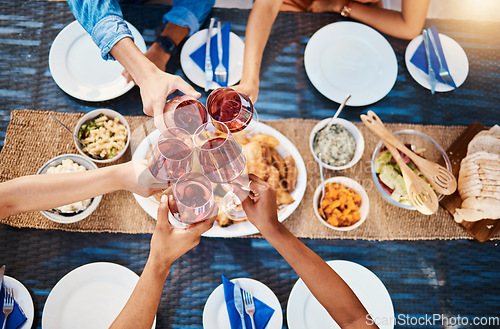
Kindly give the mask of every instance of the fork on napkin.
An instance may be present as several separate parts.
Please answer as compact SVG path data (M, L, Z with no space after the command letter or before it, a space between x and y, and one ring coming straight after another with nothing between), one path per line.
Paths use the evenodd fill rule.
M417 48L415 52L410 60L414 65L425 73L428 74L427 60L424 45L423 41ZM442 62L443 67L449 72L449 70L438 33L437 28L433 25L429 32L433 35L436 42L437 50L440 55ZM431 65L435 73L439 72L440 67L438 58L431 42L429 42L429 49L431 60ZM448 85L454 88L458 88L455 83L451 77L451 83L447 83L443 80L439 74L436 74L436 79L440 82Z
M14 301L14 308L8 317L6 324L5 329L16 329L20 327L27 319L23 311L18 304L17 301ZM5 288L2 284L0 291L0 323L3 323L5 315L2 310L4 301L5 292Z
M223 275L221 275L224 289L224 293L226 305L230 321L231 329L241 329L242 327L241 319L239 313L238 313L234 304L234 283L232 282ZM267 305L263 302L258 299L259 298L254 297L255 307L254 320L256 329L264 329L267 325L275 311L275 310ZM252 328L251 320L249 315L245 313L245 323L247 328Z
M222 44L222 63L228 73L226 76L226 80L219 85L223 87L227 86L228 76L230 74L229 67L230 32L231 26L229 21L221 28ZM205 58L206 42L189 55L196 64L203 72L205 69ZM217 33L211 37L210 44L210 55L213 73L214 78L215 76L215 70L219 62L218 56Z

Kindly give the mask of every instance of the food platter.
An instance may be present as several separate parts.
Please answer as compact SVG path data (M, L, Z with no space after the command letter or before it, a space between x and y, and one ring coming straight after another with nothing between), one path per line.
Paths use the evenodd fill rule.
M289 194L296 200L288 205L284 205L280 210L278 216L279 221L283 221L291 215L299 205L305 193L307 182L307 174L305 164L299 152L292 142L277 130L261 122L256 122L252 130L251 134L261 133L275 137L281 143L275 148L281 156L285 157L291 155L295 162L298 171L297 184L295 190ZM244 221L235 223L227 227L220 227L217 223L208 231L203 234L203 236L212 237L235 237L249 235L258 233L258 230L249 221ZM158 139L159 131L155 130L142 140L136 149L131 160L140 160L145 159L149 148L152 143ZM134 194L135 199L144 210L152 217L156 219L159 203L152 198L147 198Z
M468 126L446 151L452 163L454 176L458 178L462 159L466 157L469 142L480 132L487 128L481 123L475 122ZM488 219L484 219L474 222L469 222L463 221L460 223L469 233L472 237L481 242L487 241L497 233L500 231L500 220ZM455 213L456 209L461 207L462 203L462 199L458 190L451 195L444 197L439 203L452 215Z

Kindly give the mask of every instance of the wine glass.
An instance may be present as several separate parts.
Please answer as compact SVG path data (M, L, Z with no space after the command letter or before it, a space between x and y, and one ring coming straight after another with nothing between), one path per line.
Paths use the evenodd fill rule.
M176 127L181 128L192 134L194 133L199 126L208 121L208 114L204 105L194 97L186 95L178 96L168 101L166 104L163 116L166 127Z
M176 203L178 213L174 214L174 217L183 224L194 224L202 221L208 218L212 213L214 206L214 201L212 185L211 181L203 174L196 172L190 172L181 176L174 185L173 193Z
M193 136L194 147L195 146L202 171L211 182L224 184L231 182L240 176L245 168L246 160L240 144L236 142L229 129L224 123L216 122L207 122L199 127Z
M218 129L221 122L227 126L231 133L236 133L246 128L250 123L254 114L254 108L252 103L248 96L244 95L229 87L220 87L211 92L207 99L207 110Z
M182 175L190 171L192 166L193 145L191 135L184 129L174 127L172 128L168 128L161 133L157 141L153 146L153 151L148 160L148 166L151 173L155 178L162 182L173 183Z

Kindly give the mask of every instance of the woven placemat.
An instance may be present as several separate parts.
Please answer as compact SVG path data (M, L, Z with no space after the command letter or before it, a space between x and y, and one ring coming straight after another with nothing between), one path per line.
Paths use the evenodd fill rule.
M317 120L291 119L265 122L270 126L280 131L296 145L303 158L307 168L308 182L304 197L299 207L284 223L298 237L332 239L396 240L447 239L471 238L467 232L453 221L452 217L443 209L432 216L425 216L415 211L406 210L389 205L378 193L373 184L370 171L371 154L378 140L362 123L355 123L365 137L365 151L359 163L353 167L338 173L326 170L326 176L342 175L353 178L362 184L367 191L370 201L370 211L366 222L354 231L346 232L333 231L320 223L315 216L312 206L312 197L319 181L319 171L310 152L308 144L308 136ZM0 181L5 181L25 175L35 174L44 163L55 156L66 153L78 153L69 134L61 128L46 112L27 110L12 111L12 117L7 132L5 145L0 155ZM150 233L154 231L155 221L138 204L130 192L120 191L104 195L99 208L90 216L84 220L71 224L58 224L47 219L38 212L21 214L4 219L0 222L11 226L44 229L55 229L71 231L93 232ZM430 135L446 149L466 127L427 126L403 124L387 124L389 130L415 129ZM137 145L152 129L150 118L142 116L136 117L127 118L133 132L131 145ZM50 112L69 127L73 127L83 114L56 113ZM131 159L131 149L117 162L125 162Z

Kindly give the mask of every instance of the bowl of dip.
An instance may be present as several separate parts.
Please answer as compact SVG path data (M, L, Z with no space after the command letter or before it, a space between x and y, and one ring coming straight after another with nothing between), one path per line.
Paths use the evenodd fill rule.
M322 166L327 169L334 170L341 170L349 168L353 166L360 160L364 150L364 139L359 129L352 123L346 120L339 118L335 119L329 129L326 128L331 118L328 118L321 121L312 128L309 140L310 149L315 160L317 163L319 153L322 153Z

